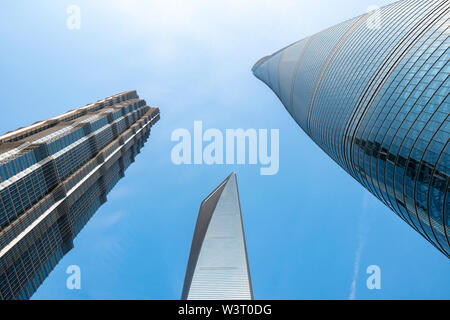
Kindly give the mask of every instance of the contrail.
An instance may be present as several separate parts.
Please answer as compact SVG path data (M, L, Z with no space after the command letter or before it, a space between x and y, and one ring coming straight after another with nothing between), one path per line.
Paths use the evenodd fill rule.
M356 289L356 284L359 272L359 270L360 260L363 249L365 243L365 239L360 239L356 254L354 266L354 271L351 286L351 291L349 296L349 300L353 300L355 299Z
M354 270L353 275L351 286L351 291L348 300L354 300L356 295L356 284L358 277L359 273L361 256L365 245L367 235L369 228L367 221L368 210L369 192L365 191L363 198L362 209L362 214L359 219L358 230L358 245L357 250L355 256Z

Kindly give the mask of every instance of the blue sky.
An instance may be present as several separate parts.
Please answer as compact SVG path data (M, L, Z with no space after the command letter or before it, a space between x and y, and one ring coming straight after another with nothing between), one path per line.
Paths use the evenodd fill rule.
M321 151L299 128L273 93L252 75L250 69L258 59L300 39L362 13L371 5L385 5L391 1L362 0L270 1L204 1L60 0L26 1L2 2L0 13L0 54L1 132L9 131L126 90L135 89L151 105L161 108L161 120L152 130L151 136L140 154L99 210L74 242L75 247L58 265L33 298L38 299L179 299L181 292L194 227L200 203L233 169L237 172L255 298L262 299L450 299L450 265L448 259L358 184ZM193 130L193 120L202 120L204 128L233 129L237 128L280 129L280 171L274 176L259 176L259 166L242 165L200 166L175 166L171 161L171 133L178 128ZM71 291L66 288L66 268L71 265L81 266L83 288ZM381 269L381 290L369 290L366 286L366 267L377 264ZM81 30L70 30L66 27L67 9L72 3L81 7Z

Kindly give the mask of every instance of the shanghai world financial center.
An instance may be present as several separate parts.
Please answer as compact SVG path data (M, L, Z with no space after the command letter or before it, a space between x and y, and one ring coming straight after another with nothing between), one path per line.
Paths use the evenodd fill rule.
M257 61L252 70L254 75L272 89L297 124L327 155L444 255L450 259L450 198L448 194L450 177L450 101L449 97L450 85L450 2L446 0L403 0L349 20L299 41ZM29 299L59 262L74 246L74 239L107 198L108 193L121 178L149 137L151 128L160 118L159 109L151 107L133 91L127 91L0 136L0 299ZM254 298L235 174L233 174L202 203L187 268L183 299L226 297ZM234 227L226 237L218 231L228 230L221 223L224 215ZM232 255L223 257L227 250L212 250L229 246ZM220 271L214 264L221 260Z

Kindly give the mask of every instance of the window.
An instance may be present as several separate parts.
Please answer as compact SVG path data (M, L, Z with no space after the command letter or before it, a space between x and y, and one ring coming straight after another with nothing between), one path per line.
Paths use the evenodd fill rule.
M0 175L3 181L7 180L8 178L7 170L6 169L4 165L1 165L0 168Z
M16 174L16 170L14 164L14 162L12 161L8 163L8 166L11 176L14 176Z

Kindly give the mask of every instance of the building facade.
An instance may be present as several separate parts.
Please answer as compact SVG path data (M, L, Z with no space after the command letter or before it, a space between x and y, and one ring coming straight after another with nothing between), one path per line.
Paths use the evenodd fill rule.
M0 299L29 299L63 256L73 247L73 240L99 207L106 202L107 194L124 175L124 171L132 163L149 136L151 127L159 120L159 109L147 106L145 101L139 98L136 91L128 91L68 112L60 116L34 124L0 136Z
M254 74L275 92L289 113L314 142L345 170L446 256L450 258L450 207L449 203L450 145L449 97L450 87L450 2L446 0L404 0L347 21L295 43L257 62L252 70Z
M253 296L241 210L236 177L235 173L231 173L201 204L192 243L181 300L252 300Z

